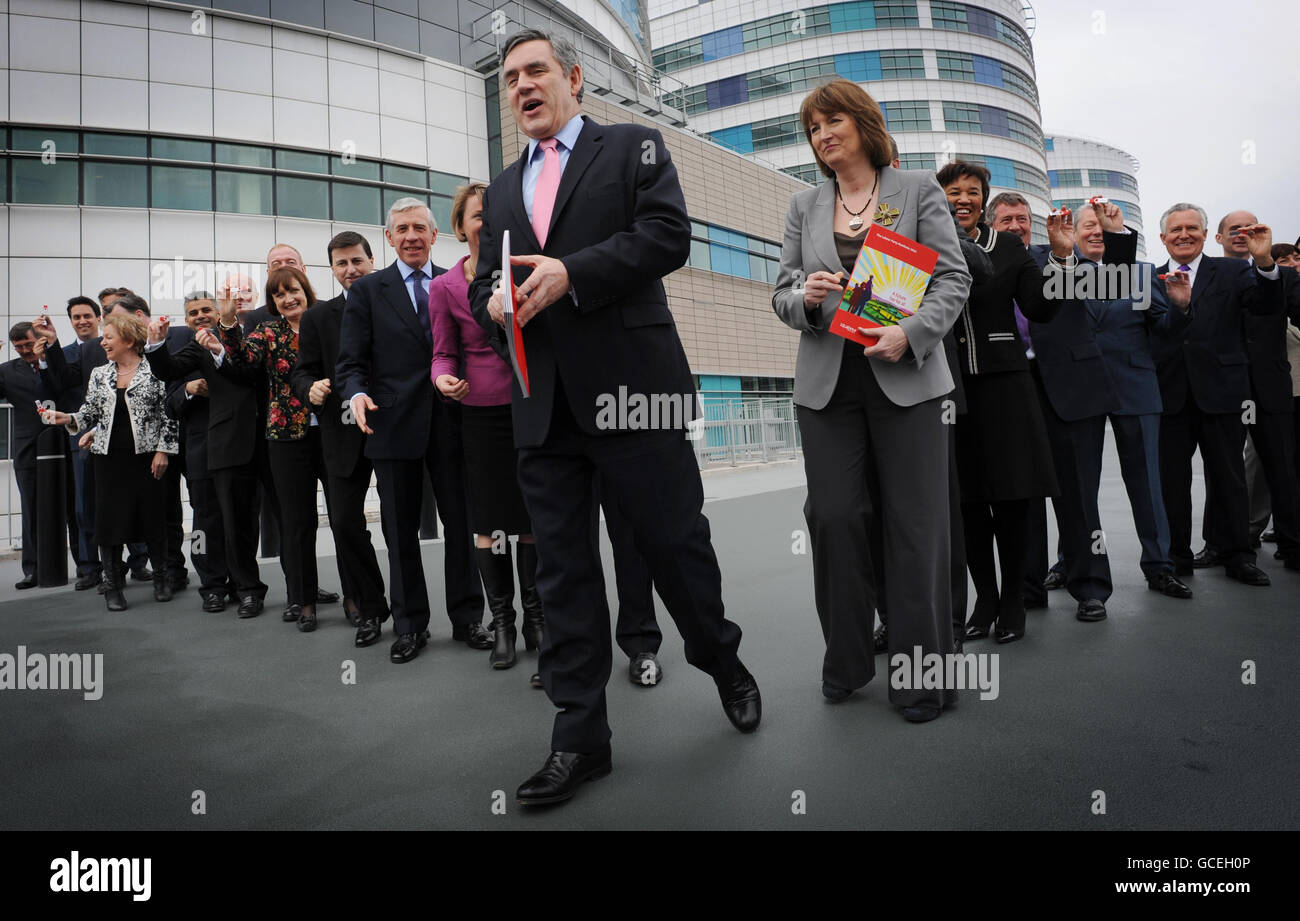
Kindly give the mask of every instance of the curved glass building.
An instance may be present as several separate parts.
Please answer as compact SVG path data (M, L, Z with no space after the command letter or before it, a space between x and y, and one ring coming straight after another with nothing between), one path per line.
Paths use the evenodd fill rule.
M1065 206L1074 209L1091 197L1104 196L1121 206L1127 224L1139 231L1139 258L1145 259L1145 239L1142 210L1138 204L1139 194L1137 175L1140 165L1136 157L1120 149L1098 141L1062 135L1055 135L1045 138L1053 207Z

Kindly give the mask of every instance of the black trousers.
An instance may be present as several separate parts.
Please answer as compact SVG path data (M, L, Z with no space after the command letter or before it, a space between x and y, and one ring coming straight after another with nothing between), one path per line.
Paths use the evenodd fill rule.
M615 632L615 639L622 652L631 660L643 653L657 654L662 642L662 634L655 615L652 580L648 566L637 550L631 525L614 500L610 498L597 498L605 516L605 523L613 554L618 604Z
M326 494L331 529L335 542L337 563L345 599L351 599L364 616L374 616L384 621L388 616L384 582L365 516L364 504L373 469L371 462L362 456L349 477L329 476Z
M165 542L165 569L162 570L175 585L181 585L188 576L184 551L184 532L183 511L180 490L181 472L178 458L173 458L163 478L166 514Z
M537 581L546 615L546 629L538 663L548 697L559 709L551 736L554 751L587 752L602 748L610 738L604 690L613 665L609 613L594 526L595 480L599 478L602 495L616 503L630 526L635 547L646 562L654 584L683 637L686 661L721 681L736 673L741 629L725 617L721 591L721 575L711 543L709 524L702 512L703 490L693 448L682 431L625 432L596 436L583 432L574 421L562 386L557 386L548 436L544 445L520 449L519 481L534 530L539 561Z
M238 591L229 576L226 563L225 532L214 477L206 476L198 478L187 478L187 488L193 515L193 537L190 542L191 560L200 579L199 592L204 598Z
M286 574L286 586L289 605L315 605L319 586L316 553L316 541L319 519L317 508L317 482L324 484L327 478L320 441L319 427L312 426L301 440L268 440L268 459L275 482L275 490L280 506L280 559Z
M37 574L37 551L38 547L37 524L37 480L40 461L35 466L15 469L20 501L22 542L21 565L25 576ZM89 561L82 551L76 504L77 498L72 456L73 451L69 449L67 437L38 439L38 453L49 451L57 444L64 455L64 466L66 483L64 492L65 514L69 551L75 564L75 572L80 575L87 571Z
M888 619L889 655L941 654L953 652L950 553L950 433L941 397L903 408L886 398L860 349L846 350L835 392L822 410L797 407L809 493L804 507L813 559L815 601L826 644L822 682L846 689L860 688L875 676L872 626L877 600L883 592ZM923 688L897 689L890 685L889 698L894 705L943 704L955 700L954 692ZM872 530L879 527L883 578L874 571L870 549Z
M1192 482L1192 455L1199 448L1205 466L1208 515L1217 523L1206 532L1216 536L1217 550L1226 556L1229 565L1255 562L1255 553L1250 549L1248 500L1242 452L1245 434L1241 416L1237 413L1203 413L1189 396L1183 408L1178 413L1164 413L1160 426L1160 477L1170 529L1170 557L1176 568L1189 570L1193 567L1191 490Z
M373 459L388 550L391 604L395 630L400 634L423 632L430 624L430 610L419 541L423 476L426 469L432 482L445 537L444 570L447 615L454 626L482 623L484 600L475 560L468 518L458 406L449 406L435 399L429 439L421 458Z
M261 555L265 558L281 556L280 540L282 527L280 505L276 490L274 477L269 458L269 442L261 437L265 427L263 418L259 421L258 436L258 443L255 449L254 461L259 485L257 496L259 518ZM280 564L287 581L288 573L281 557Z
M966 538L967 564L978 595L968 625L988 629L995 625L1006 630L1021 631L1025 630L1025 610L1022 592L1028 549L1030 504L1037 499L1023 499L989 503L983 502L963 503L963 522ZM998 583L998 570L994 563L994 542L1001 571L1001 589Z
M1278 549L1285 559L1300 560L1300 528L1296 478L1296 445L1295 422L1292 414L1260 412L1254 424L1245 427L1252 441L1269 491L1272 516Z
M232 582L241 597L251 595L259 599L265 599L267 586L261 581L257 562L258 530L258 475L255 462L243 465L213 471L213 481L222 518L226 565Z

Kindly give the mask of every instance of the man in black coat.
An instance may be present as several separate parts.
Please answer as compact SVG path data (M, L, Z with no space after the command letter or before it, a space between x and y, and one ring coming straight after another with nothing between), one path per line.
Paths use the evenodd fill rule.
M657 589L684 637L686 659L715 678L727 717L744 733L756 729L762 712L758 687L737 656L741 630L724 616L719 568L702 508L703 489L687 429L696 401L692 378L661 280L688 259L690 227L675 167L658 130L630 124L603 126L580 115L582 72L571 44L528 29L505 41L501 74L518 127L532 139L524 155L495 179L484 196L479 262L469 298L477 320L501 344L502 294L494 291L493 272L510 271L517 286L515 306L525 345L530 397L514 382L512 411L521 487L535 533L540 563L537 580L548 622L539 662L545 691L558 708L546 766L518 789L518 802L535 805L569 799L582 781L608 775L611 767L605 688L612 666L608 605L592 533L593 480L626 517ZM614 407L616 393L649 402L677 400L679 413L654 421ZM511 265L501 265L503 231L511 234Z
M364 504L374 467L364 453L365 437L333 388L345 302L352 283L373 271L373 256L369 242L358 233L345 230L328 243L327 252L333 274L344 290L338 297L316 304L303 315L299 330L299 358L290 376L293 390L303 405L311 405L318 421L329 486L326 497L343 589L345 613L357 629L355 645L363 648L380 640L382 622L388 617L383 580L366 522Z

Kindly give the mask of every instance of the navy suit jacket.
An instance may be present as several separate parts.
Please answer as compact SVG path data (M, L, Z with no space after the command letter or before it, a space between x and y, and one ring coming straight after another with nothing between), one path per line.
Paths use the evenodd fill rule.
M1284 306L1282 281L1264 279L1255 267L1240 259L1203 256L1193 288L1190 307L1191 322L1180 332L1162 331L1152 337L1153 356L1156 361L1165 415L1181 412L1190 397L1203 413L1243 413L1243 405L1251 396L1249 365L1243 330L1246 314L1282 314ZM1156 269L1158 275L1169 271L1168 261ZM1164 283L1156 279L1155 286L1165 296Z
M635 124L601 125L586 116L562 175L544 248L540 245L528 219L523 199L522 174L527 151L494 180L484 196L478 267L468 294L473 314L500 350L505 336L488 314L494 272L501 268L501 232L510 230L512 255L541 254L563 261L572 289L529 321L523 332L532 395L526 399L514 380L512 410L516 446L529 448L546 442L555 394L561 380L576 424L589 435L606 434L596 422L602 394L617 395L621 386L631 394L654 395L695 394L693 381L661 279L686 264L690 245L690 226L677 172L659 131ZM512 276L517 285L529 276L528 266L515 266Z
M334 388L346 405L357 393L366 393L378 408L367 413L367 423L375 433L366 439L365 455L372 459L410 459L425 456L437 394L431 380L433 346L417 314L396 262L353 283L343 308ZM435 278L446 270L435 265L431 269Z
M38 398L54 399L56 395L50 391L48 373L36 373L29 364L20 357L0 364L0 400L8 400L12 405L12 440L10 451L15 471L34 468L36 464L36 438L46 427L37 413L35 405ZM38 392L38 383L43 389Z
M1252 395L1260 412L1291 414L1294 410L1291 383L1291 370L1286 347L1286 327L1288 315L1292 322L1300 325L1300 276L1291 267L1280 267L1281 279L1286 303L1286 312L1267 315L1246 314L1243 318L1243 329L1249 365Z

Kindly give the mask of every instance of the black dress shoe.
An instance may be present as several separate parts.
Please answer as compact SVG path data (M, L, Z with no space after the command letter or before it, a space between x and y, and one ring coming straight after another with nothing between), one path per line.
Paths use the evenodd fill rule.
M518 788L516 796L517 802L522 805L543 805L565 801L573 797L579 785L585 781L598 779L608 775L612 771L611 750L608 745L598 751L586 753L552 752L541 769Z
M102 574L98 571L80 576L75 584L75 590L82 591L97 587L102 581Z
M990 629L987 627L980 627L972 625L967 625L962 635L963 641L971 641L985 639L990 635Z
M153 581L153 573L149 568L145 567L130 571L130 577L133 581L148 582Z
M155 600L161 602L170 602L173 598L173 593L171 585L167 577L163 576L156 576L153 580Z
M1229 578L1247 585L1264 587L1271 584L1270 577L1253 563L1241 563L1227 566L1225 572Z
M840 687L823 681L822 688L823 697L830 703L840 703L847 699L854 693L853 690Z
M242 598L237 611L237 617L241 619L246 619L255 617L262 613L263 607L263 601L255 596L249 595Z
M1217 566L1226 564L1226 558L1217 551L1207 546L1193 557L1193 565L1195 569L1212 568Z
M469 648L477 650L488 650L494 647L494 634L486 629L480 622L473 624L461 624L453 626L453 641L464 642Z
M1276 543L1276 535L1274 529L1269 529L1262 532L1259 537L1259 540L1263 542Z
M534 673L530 679L530 686L535 689L543 689L543 683L539 673Z
M406 663L417 657L420 649L426 646L430 635L428 631L423 631L419 634L413 633L401 634L390 649L390 661L396 664Z
M297 604L289 604L282 612L282 621L288 623L297 623L301 615L301 605Z
M936 704L919 704L902 708L902 714L905 720L916 723L927 722L939 718L942 708Z
M358 605L352 599L344 597L344 612L347 622L354 627L360 627L364 618Z
M203 612L214 613L223 612L226 607L226 603L224 594L210 594L204 597L202 608Z
M377 642L381 637L382 629L379 619L373 616L368 617L362 617L357 627L354 645L359 648L367 647Z
M316 595L316 604L331 604L336 603L341 599L338 593L326 591L322 589L318 588Z
M874 630L873 639L873 650L876 654L888 651L888 625L883 623Z
M19 590L24 590L36 587L38 583L38 577L34 574L26 575L19 581L15 584L15 588Z
M1045 589L1049 591L1064 588L1067 580L1065 574L1055 570L1050 570L1043 584Z
M1106 609L1104 603L1097 599L1086 599L1080 602L1076 613L1076 617L1079 621L1086 622L1096 622L1105 619L1107 615Z
M309 605L302 612L299 617L297 625L300 632L314 632L317 627L317 619L314 607Z
M640 687L654 687L663 679L663 671L654 653L646 652L638 655L629 661L629 679L631 683Z
M755 680L743 665L737 661L736 671L727 679L715 679L725 713L735 728L744 733L753 732L757 727L761 719L761 696Z
M1191 589L1171 573L1166 571L1159 573L1148 580L1148 586L1150 590L1157 591L1169 597L1180 599L1189 599L1193 597L1193 593Z

